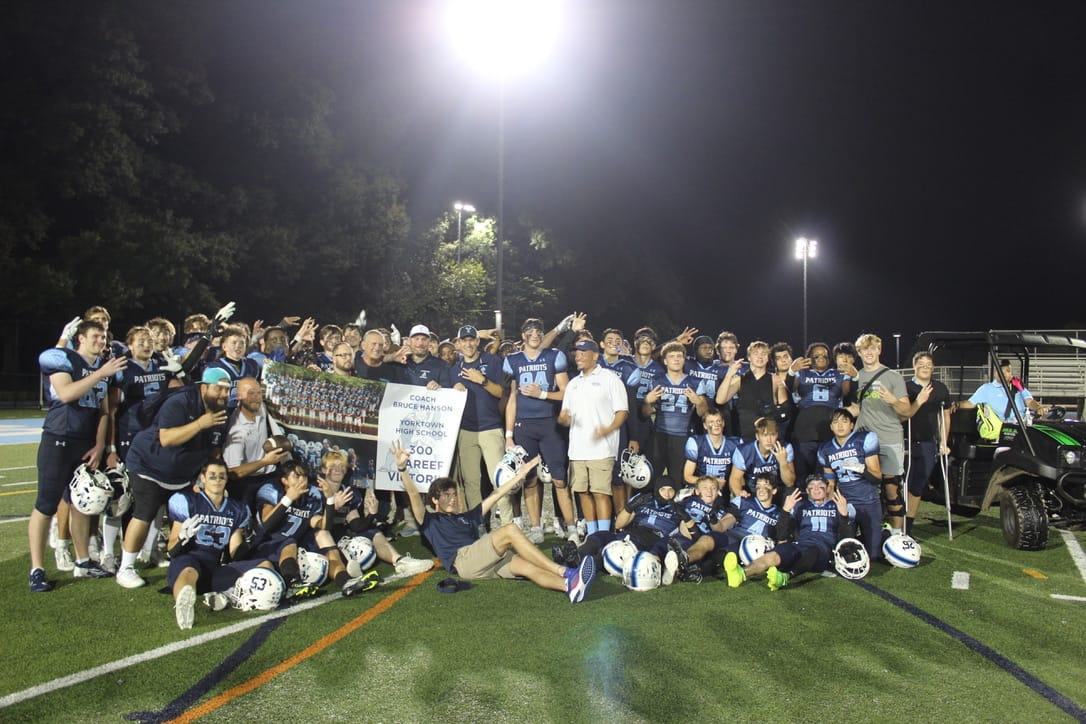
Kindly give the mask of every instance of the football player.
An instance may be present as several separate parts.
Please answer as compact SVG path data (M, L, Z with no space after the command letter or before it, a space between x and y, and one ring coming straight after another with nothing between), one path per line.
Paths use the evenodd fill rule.
M529 318L523 324L521 330L524 349L506 357L502 371L512 379L509 399L505 412L506 449L520 444L530 457L541 456L552 476L560 514L566 525L576 524L571 494L566 484L567 455L565 442L557 426L557 403L561 403L568 380L568 362L565 354L558 349L541 347L545 330L541 319ZM524 486L524 498L530 522L528 538L535 545L543 542L541 486L534 475Z
M805 357L795 360L788 372L792 379L791 389L799 398L797 405L798 410L793 428L792 440L795 450L795 462L797 479L806 479L807 475L817 472L817 452L820 445L830 439L829 420L832 412L840 406L850 390L851 382L850 377L840 370L830 366L830 349L825 343L815 342L808 346Z
M257 378L261 370L257 361L246 356L250 336L242 325L229 325L222 330L221 339L222 356L207 365L208 369L223 369L228 373L231 384L231 388L227 406L228 412L233 412L238 405L237 390L237 384L239 380L245 377Z
M752 441L755 435L754 422L763 417L776 417L791 399L789 391L784 387L784 374L775 375L768 371L769 345L761 341L753 341L748 346L749 365L744 371L744 360L734 360L728 365L726 374L716 393L715 401L720 406L738 395L737 406L739 421L738 435L745 441Z
M733 454L742 442L738 437L726 437L724 413L717 409L709 409L702 420L707 433L687 438L684 451L686 460L684 468L684 480L687 485L695 485L702 476L710 476L719 481L721 486L726 485L731 471Z
M753 561L745 569L739 565L738 555L734 552L727 553L723 562L729 587L737 587L750 577L765 572L769 589L774 592L787 585L791 577L806 572L821 572L833 567L833 549L840 538L851 537L851 520L855 512L840 490L834 490L830 497L828 483L821 476L811 476L806 484L807 498L797 488L786 498L778 528L778 536L789 537L794 533L794 542L784 542Z
M880 498L880 488L882 479L879 461L879 442L876 433L854 430L855 420L850 411L843 408L834 411L830 423L833 438L819 448L818 459L832 490L839 488L856 511L854 520L870 559L874 560L881 557L881 531L882 509Z
M180 629L191 629L194 618L194 605L197 594L228 590L242 573L259 565L270 567L268 561L254 560L240 561L246 551L244 531L250 520L249 510L239 501L226 497L227 469L223 462L211 459L201 472L195 490L184 490L173 494L168 501L169 518L172 524L169 540L170 564L167 577L175 602L175 618ZM224 559L232 561L224 564Z
M737 497L709 523L709 533L697 538L687 552L690 563L697 563L703 575L720 563L720 556L729 552L737 552L743 538L749 535L760 535L775 541L782 537L776 532L782 510L773 502L777 492L776 478L770 475L760 474L755 476L755 494L751 497Z
M793 462L793 450L791 444L782 444L778 438L778 420L763 417L755 422L755 441L738 446L732 457L732 467L729 479L732 496L749 497L754 491L755 476L759 474L772 475L789 488L795 484L795 474Z
M46 577L43 565L48 538L50 518L58 513L58 504L63 499L70 501L69 483L76 469L84 462L92 469L97 469L105 453L109 426L108 381L127 366L127 359L122 356L105 361L101 358L107 341L106 330L97 321L85 321L78 324L74 333L75 348L53 346L38 357L41 371L49 380L51 402L43 426L42 438L38 450L38 493L28 526L31 565L29 585L31 592L49 592L54 586ZM102 578L112 575L91 558L89 552L90 518L70 507L70 530L77 554L72 569L76 577ZM109 451L107 465L115 465L117 461L115 451ZM67 554L67 541L58 541L58 545Z
M665 372L653 379L653 388L645 394L642 404L642 416L647 417L655 414L654 454L650 457L659 464L655 468L661 472L665 470L674 479L681 481L686 461L685 448L691 424L692 414L702 418L708 410L708 404L704 396L697 392L702 382L684 373L686 359L684 346L678 341L665 344L661 351Z

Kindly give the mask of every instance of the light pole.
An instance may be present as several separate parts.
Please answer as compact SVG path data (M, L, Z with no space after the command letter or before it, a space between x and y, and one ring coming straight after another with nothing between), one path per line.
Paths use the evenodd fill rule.
M813 258L817 255L818 241L813 239L808 239L804 237L796 238L795 245L795 257L802 260L803 266L803 349L807 349L808 339L808 277L807 273L808 263L808 259Z
M457 262L461 262L462 219L463 212L474 213L476 210L473 205L457 201L454 204L454 208L457 212L458 226L457 249Z
M901 369L900 360L900 341L902 334L900 333L894 333L893 336L895 340L896 369Z

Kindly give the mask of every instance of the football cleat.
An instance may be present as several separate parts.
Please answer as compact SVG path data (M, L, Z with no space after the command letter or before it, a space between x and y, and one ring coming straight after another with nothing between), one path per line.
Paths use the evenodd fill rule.
M359 577L352 579L345 583L342 589L342 593L343 597L350 597L374 589L381 583L382 579L378 571L372 570Z
M74 560L66 541L54 548L55 561L57 569L65 572L72 571L74 567Z
M679 558L674 550L669 550L665 555L663 563L663 569L661 577L661 585L667 586L673 583L677 572L679 568Z
M194 621L194 608L196 600L196 593L195 588L191 585L185 585L178 594L175 604L175 617L178 627L183 630L187 630L192 628Z
M583 600L595 576L595 562L593 556L586 556L577 568L571 570L566 574L567 584L567 595L572 603L577 603Z
M229 598L225 593L219 592L210 592L203 595L203 604L212 611L223 611L229 604Z
M76 562L74 566L73 573L74 577L79 578L93 578L97 579L113 577L113 573L105 569L97 562L92 559L82 562Z
M544 534L542 526L536 526L530 528L526 535L527 539L532 543L536 545L541 545L544 541Z
M29 575L29 586L30 592L36 593L43 592L48 592L53 589L54 584L46 579L45 571L41 568L34 568Z
M114 574L116 573L118 566L116 557L112 554L106 553L102 555L100 563L102 568Z
M789 574L778 570L775 566L771 566L766 572L767 585L770 591L776 591L784 587L788 584L790 578Z
M301 581L291 584L286 593L285 598L289 600L310 598L318 596L320 592L319 586Z
M734 552L730 552L724 557L723 566L727 578L728 586L734 588L738 588L746 579L745 573L740 565L738 557Z
M559 546L552 546L552 560L569 568L574 568L578 567L580 563L576 545L571 541L567 541Z
M687 553L678 537L672 536L667 540L668 549L676 554L678 561L679 568L685 567L689 562L689 558Z
M692 583L702 583L704 576L698 563L687 563L684 567L679 570L678 577L680 581Z

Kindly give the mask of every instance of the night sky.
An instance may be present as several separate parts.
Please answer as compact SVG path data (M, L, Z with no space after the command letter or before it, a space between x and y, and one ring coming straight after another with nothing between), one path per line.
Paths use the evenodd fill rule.
M1086 3L898 2L663 2L591 0L567 4L560 39L540 68L508 80L505 101L505 215L526 214L596 259L598 277L569 305L593 312L592 327L615 323L631 328L641 320L635 305L607 301L645 298L646 304L683 302L688 322L711 333L730 328L745 342L754 337L802 343L802 265L792 257L795 236L818 238L821 255L809 265L809 338L834 342L867 330L909 339L924 329L1050 328L1086 324L1079 300L1086 230ZM497 212L497 84L473 72L451 51L436 3L407 4L372 13L365 38L381 43L403 83L397 96L411 104L398 155L414 219L431 219L459 198L487 213ZM620 255L644 260L633 276L609 273L608 260Z

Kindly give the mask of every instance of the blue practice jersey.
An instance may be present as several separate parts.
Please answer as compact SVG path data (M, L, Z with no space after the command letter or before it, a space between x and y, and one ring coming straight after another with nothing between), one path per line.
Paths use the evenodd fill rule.
M877 485L863 478L863 472L850 470L847 467L865 466L865 458L879 455L878 437L875 432L853 431L843 444L838 444L834 438L819 446L818 455L819 464L824 468L832 470L831 478L836 479L838 488L849 503L864 504L874 504L880 502L880 491Z
M632 524L655 531L661 537L667 537L674 533L679 524L684 519L680 510L669 502L658 502L652 492L646 491L629 500L626 505L626 510L634 514Z
M719 447L714 446L708 434L688 437L685 448L685 455L687 460L696 463L695 472L696 476L711 475L726 482L731 471L733 454L741 444L741 440L737 437L724 436Z
M685 374L678 382L673 382L665 372L653 378L652 390L660 386L663 390L663 394L656 404L655 429L666 434L685 437L689 432L691 417L694 412L694 403L686 397L684 390L688 389L698 392L699 380Z
M636 383L637 387L636 394L636 399L638 403L642 402L646 394L653 389L655 378L666 373L666 371L662 364L654 359L650 359L645 365L639 366L635 363L639 376Z
M710 526L720 520L725 515L719 498L712 503L706 503L697 494L687 497L682 503L683 514L686 518L694 521L697 531L704 535L710 533Z
M53 435L90 441L96 439L102 404L108 390L108 380L99 381L79 399L69 403L61 402L57 397L55 389L49 383L50 406L43 424L43 430ZM47 378L55 373L68 373L74 383L92 374L101 366L102 360L97 358L93 363L87 363L81 355L69 348L50 348L40 354L39 365L42 373Z
M129 360L125 369L117 373L111 383L121 391L121 400L116 413L117 429L117 441L119 449L127 448L132 439L142 428L138 420L137 411L142 401L166 389L174 376L172 372L162 369L161 365L152 358L146 368L134 359Z
M478 357L470 362L459 356L451 368L450 375L453 382L462 384L467 389L467 397L461 422L461 429L473 432L502 428L504 422L500 410L500 399L493 396L483 386L470 381L463 374L465 370L475 369L480 371L486 379L498 385L502 385L502 360L495 355L485 352L480 352Z
M767 456L763 457L759 449L757 440L742 445L733 453L732 462L733 467L744 472L746 487L752 494L755 490L754 480L757 475L763 474L772 476L776 481L780 482L780 464L776 456L770 452ZM784 444L787 462L794 462L794 453L791 444Z
M250 510L240 501L225 496L221 505L216 507L205 493L186 490L171 494L168 503L168 513L171 521L182 523L191 518L197 518L200 523L191 549L195 552L204 552L213 554L214 559L218 560L223 552L227 550L230 538L234 531L244 528L250 523Z
M503 369L505 374L511 377L516 381L518 389L516 403L516 420L556 418L558 402L525 396L518 391L533 382L549 393L557 391L556 374L567 372L568 367L566 355L558 349L542 349L537 357L530 359L525 352L518 352L508 356L505 360Z
M738 497L733 500L727 511L737 520L737 524L728 530L729 534L741 538L747 535L761 535L777 541L777 528L782 512L778 506L772 503L766 508L755 496L750 497Z
M285 519L276 530L269 531L271 535L299 540L312 528L311 520L324 514L325 500L317 485L310 485L305 495L298 500L293 501L291 506L287 509ZM263 484L257 492L258 518L263 524L262 510L264 505L276 505L285 494L285 489L280 481Z

